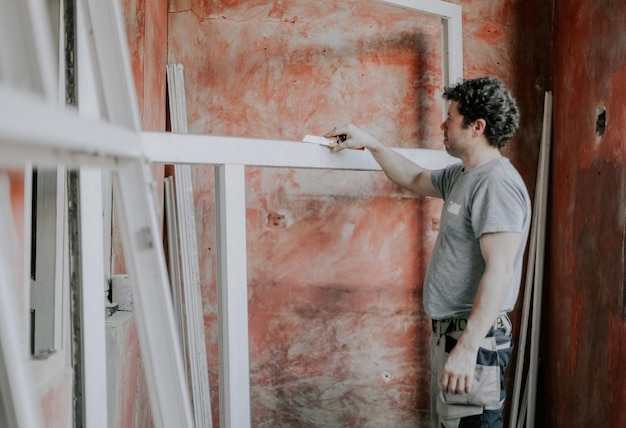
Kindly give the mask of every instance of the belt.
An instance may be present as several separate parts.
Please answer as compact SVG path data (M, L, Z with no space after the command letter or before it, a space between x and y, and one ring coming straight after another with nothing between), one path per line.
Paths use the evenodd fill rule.
M432 332L441 335L452 332L459 331L464 331L467 325L468 319L461 317L456 318L451 318L440 320L432 320ZM495 320L492 325L492 329L494 330L503 329L501 330L511 329L511 322L507 314L500 314Z

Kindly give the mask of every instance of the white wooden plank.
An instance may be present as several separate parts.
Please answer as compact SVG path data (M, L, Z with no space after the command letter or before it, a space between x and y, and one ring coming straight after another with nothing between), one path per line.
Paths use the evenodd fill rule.
M106 110L106 116L115 124L135 132L140 132L141 126L137 96L132 74L128 46L121 9L121 1L85 0L84 4L89 17L86 21L88 33L93 36L93 45L99 70L97 75L104 98L104 103Z
M98 67L95 42L93 36L93 28L92 28L86 2L82 1L76 3L75 16L76 14L75 53L74 63L76 64L75 86L75 94L77 107L81 117L97 120L106 119L105 110L103 89L98 77L100 71Z
M185 380L182 352L175 323L169 286L156 216L157 198L151 173L146 163L139 160L121 162L116 172L114 193L118 193L122 203L120 209L123 228L121 233L131 282L140 342L150 397L153 419L157 426L166 427L174 426L193 427L189 394ZM113 1L87 0L96 53L100 71L99 75L105 100L107 117L115 124L133 131L140 131L139 112L130 64L130 59L119 2ZM137 140L128 140L127 144L135 144Z
M78 202L80 209L80 229L81 297L82 323L81 327L83 391L83 423L89 427L104 428L108 426L108 411L105 312L107 302L104 291L108 288L107 276L109 270L105 263L108 259L103 251L111 240L111 235L106 236L104 231L110 231L111 223L105 225L105 198L110 201L110 194L106 198L102 171L96 168L82 167L79 172L79 189ZM102 87L99 83L99 76L96 58L97 50L92 36L93 30L86 2L77 2L75 11L76 15L76 94L80 117L97 120L102 118L104 109ZM111 203L106 206L111 209Z
M193 409L197 428L212 428L211 405L204 324L200 279L199 274L199 256L197 246L191 170L190 165L176 165L174 178L176 191L177 214L180 248L180 256L185 314L185 332L191 386L193 401Z
M103 202L101 171L97 168L82 167L79 174L80 235L82 294L82 313L83 375L84 411L83 416L85 426L97 428L107 428L107 388L106 365L105 300L103 285L105 277L104 271Z
M167 64L168 97L170 105L170 116L172 132L180 134L187 134L188 130L186 107L186 102L184 82L184 68L182 64Z
M243 165L221 165L216 168L216 189L218 213L217 217L218 257L218 307L220 370L220 409L221 427L226 428L250 428L250 393L249 370L248 315L245 199L245 169Z
M38 165L56 166L60 163L71 166L90 165L102 165L114 168L117 158L140 158L142 154L139 136L129 131L98 120L80 117L76 111L69 110L65 111L59 109L53 104L45 102L40 97L9 86L0 82L0 144L2 151L1 164L22 166L31 161Z
M442 64L443 86L450 86L459 82L463 77L463 53L462 30L462 17L460 5L455 14L448 19L442 19Z
M132 290L143 363L144 364L154 423L158 427L194 427L191 415L190 399L184 375L182 352L176 327L160 236L157 225L155 193L152 189L148 189L138 184L148 182L151 172L142 160L122 162L114 176L115 190L120 199L119 210L122 237Z
M184 345L185 339L185 331L184 308L182 292L182 284L180 268L180 250L179 245L176 207L173 177L167 177L164 182L165 204L165 211L167 238L168 260L169 276L173 302L173 308L182 349L183 349L183 361L187 361L186 349ZM185 379L189 379L187 367L185 364Z
M309 143L245 138L143 132L142 136L145 153L152 162L196 164L237 164L253 166L307 168L358 170L369 170L376 171L381 169L368 151L346 150L335 153L323 146ZM437 169L458 161L442 150L397 148L396 151L426 168Z
M199 256L197 246L195 211L191 166L177 164L174 168L175 199L176 203L177 242L180 253L180 259L175 259L176 263L180 262L182 283L178 286L183 287L184 313L184 350L187 357L189 379L191 386L193 410L196 428L212 428L212 420L208 365L206 347L199 267ZM172 131L176 133L187 133L187 120L183 68L182 64L169 64L167 68L168 90Z
M183 300L183 284L180 248L180 234L178 218L177 197L174 182L174 177L170 176L165 179L168 244L170 284L173 297L174 311L178 322L177 326L179 331L185 364L186 380L191 381L189 374L188 359L186 343L189 339L185 334L185 312ZM186 119L183 123L180 117L181 109L186 108L179 98L177 88L176 65L168 63L166 70L170 120L173 132L179 132L180 128L184 126L186 131Z
M186 379L190 382L194 381L189 376L189 363L186 342L191 339L186 336L185 313L183 293L183 277L181 262L181 232L184 236L184 231L179 230L177 195L174 177L170 176L165 179L167 218L167 223L170 283L172 292L175 315L178 322L177 326L179 331L185 364ZM179 132L184 127L185 134L187 127L186 120L186 105L181 101L178 89L177 68L176 64L168 64L166 70L170 120L173 132ZM181 120L181 111L185 113L185 120ZM194 409L194 419L197 414Z

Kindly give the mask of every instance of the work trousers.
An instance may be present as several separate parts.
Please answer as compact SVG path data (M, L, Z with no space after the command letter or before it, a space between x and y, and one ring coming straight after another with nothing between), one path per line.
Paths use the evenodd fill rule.
M440 384L441 374L447 357L461 335L467 324L467 318L454 318L432 322L431 353L432 374L431 385L431 420L433 428L490 428L503 427L503 409L505 396L504 373L509 362L513 349L511 341L511 323L507 314L502 314L496 320L481 344L478 353L474 376L470 393L454 394L442 392Z

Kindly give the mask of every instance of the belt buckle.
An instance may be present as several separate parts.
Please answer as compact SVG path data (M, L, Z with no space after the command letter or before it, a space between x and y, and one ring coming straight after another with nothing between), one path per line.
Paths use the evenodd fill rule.
M438 334L439 336L456 331L462 331L465 329L467 322L467 318L447 318L449 319L436 320L432 320L433 326L433 332ZM461 323L463 324L461 329Z
M510 322L507 315L499 315L496 319L493 324L493 329L496 330L500 329L501 330L506 330L511 327L510 326Z

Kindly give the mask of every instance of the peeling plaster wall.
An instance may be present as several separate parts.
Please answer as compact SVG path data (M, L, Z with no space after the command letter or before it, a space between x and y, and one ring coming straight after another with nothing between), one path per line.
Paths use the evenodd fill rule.
M378 427L427 426L429 375L428 351L429 323L421 308L421 291L424 272L437 231L440 202L415 197L396 188L380 173L247 168L247 209L249 310L252 416L253 426L341 426ZM392 146L441 148L441 57L439 20L372 1L266 2L171 0L169 5L168 61L184 64L189 133L281 139L298 141L306 134L322 134L335 125L353 121ZM533 191L541 123L543 93L548 83L551 28L551 4L535 0L488 2L461 0L464 11L465 77L498 76L511 86L522 108L522 130L506 150ZM194 167L199 244L215 423L218 419L217 408L217 367L214 179L211 167Z
M625 271L626 169L626 140L624 136L626 125L626 63L626 4L622 2L585 0L581 1L557 1L555 11L554 99L555 110L552 184L549 223L549 243L547 251L547 287L545 291L543 335L538 411L542 426L586 427L591 426L626 427L626 388L626 331L624 289L626 285ZM606 132L601 136L596 133L597 108L606 108Z

